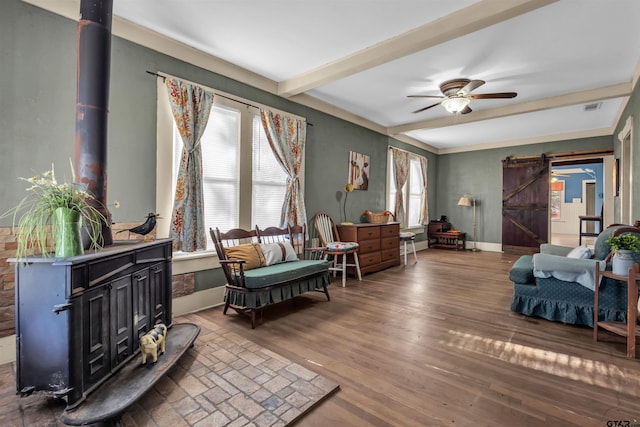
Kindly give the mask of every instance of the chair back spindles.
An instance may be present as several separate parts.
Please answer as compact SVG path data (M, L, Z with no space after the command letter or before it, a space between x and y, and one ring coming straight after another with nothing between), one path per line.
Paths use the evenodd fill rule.
M319 213L316 218L316 228L322 245L325 246L329 243L339 240L334 236L334 224L332 220L328 215L323 213Z

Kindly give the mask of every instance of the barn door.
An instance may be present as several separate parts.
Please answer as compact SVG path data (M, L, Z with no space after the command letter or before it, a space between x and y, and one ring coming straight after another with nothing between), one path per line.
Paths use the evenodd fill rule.
M547 242L548 236L549 169L549 161L544 155L538 158L513 159L507 158L503 161L503 196L502 219L502 248L505 253L534 253L539 251L540 244Z

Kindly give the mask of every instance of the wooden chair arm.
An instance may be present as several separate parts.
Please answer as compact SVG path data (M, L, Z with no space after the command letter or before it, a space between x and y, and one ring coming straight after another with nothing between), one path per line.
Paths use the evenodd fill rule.
M228 284L233 286L245 288L245 284L244 265L247 261L243 259L239 259L237 260L219 260L219 261L227 278ZM234 264L239 266L236 268L233 267Z

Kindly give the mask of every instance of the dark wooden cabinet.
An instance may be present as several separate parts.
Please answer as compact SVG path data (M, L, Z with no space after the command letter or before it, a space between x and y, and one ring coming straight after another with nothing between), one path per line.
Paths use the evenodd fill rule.
M171 327L171 262L172 252L170 239L146 243L117 242L101 251L76 257L60 259L36 257L28 258L28 264L16 262L16 303L17 391L22 394L37 392L66 398L69 409L79 404L87 394L108 378L138 352L138 339L156 323L164 323Z
M440 232L445 232L450 230L451 228L451 223L447 222L430 222L428 225L428 236L430 237L432 234Z
M400 265L400 249L399 232L400 228L399 223L393 223L375 224L366 223L362 224L338 225L338 229L341 241L354 241L359 243L358 255L361 273L364 274L381 270L393 266ZM349 267L349 274L356 274L354 267Z
M459 250L464 250L466 243L466 234L458 231L451 231L451 224L448 222L432 222L428 224L428 248L447 248Z

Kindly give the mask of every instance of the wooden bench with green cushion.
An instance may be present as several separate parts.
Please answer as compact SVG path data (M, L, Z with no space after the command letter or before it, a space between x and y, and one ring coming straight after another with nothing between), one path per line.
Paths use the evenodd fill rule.
M261 230L257 226L255 230L234 229L222 234L219 229L210 231L222 268L227 279L224 314L231 308L241 314L249 315L253 329L256 324L256 311L266 306L284 301L310 291L323 292L330 302L327 286L330 282L329 270L330 264L323 259L322 248L305 248L306 232L304 227L297 226L284 229L273 227Z

